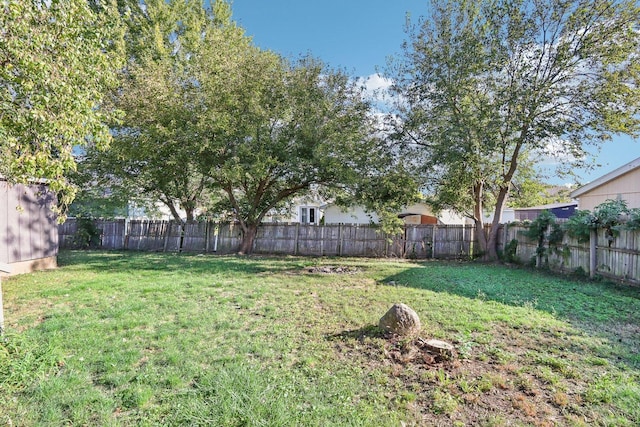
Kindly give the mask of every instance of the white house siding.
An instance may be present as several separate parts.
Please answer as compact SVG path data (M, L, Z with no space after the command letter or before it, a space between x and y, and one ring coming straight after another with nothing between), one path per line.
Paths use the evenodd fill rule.
M444 210L437 216L439 221L443 224L448 225L466 225L470 222L467 218L452 211Z
M283 209L279 211L273 211L264 217L263 222L295 223L320 224L323 217L325 204L323 201L306 198L296 198L289 209ZM309 209L315 209L313 222L310 222L309 213ZM306 209L306 218L303 218L302 209Z
M379 222L379 217L374 213L366 212L362 206L355 206L350 208L346 211L342 208L335 205L331 205L326 208L324 214L324 224L367 224ZM405 223L410 224L420 224L421 219L420 215L435 216L438 218L439 223L450 225L462 225L467 223L466 218L450 211L443 211L436 216L428 205L422 204L415 204L404 209L398 214L404 216Z
M326 208L324 212L324 224L367 224L380 222L377 214L370 212L365 212L364 208L360 206L351 207L348 211L343 211L344 208L335 205L331 205Z
M502 214L500 223L507 223L515 221L515 210L511 208L504 208ZM494 213L493 211L489 213L486 213L483 219L484 224L488 224L493 223Z

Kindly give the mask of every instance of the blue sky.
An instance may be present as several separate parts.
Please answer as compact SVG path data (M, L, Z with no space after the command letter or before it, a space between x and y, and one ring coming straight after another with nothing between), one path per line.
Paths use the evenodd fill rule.
M428 1L422 0L232 0L233 19L250 35L257 46L277 52L284 56L294 58L307 54L320 58L334 68L340 68L357 77L368 77L385 68L387 57L401 53L401 44L406 40L405 26L407 13L414 22L421 16L426 14ZM595 160L600 166L590 171L578 171L582 185L631 161L640 156L640 141L621 135L603 146ZM560 185L564 180L551 177L548 181Z

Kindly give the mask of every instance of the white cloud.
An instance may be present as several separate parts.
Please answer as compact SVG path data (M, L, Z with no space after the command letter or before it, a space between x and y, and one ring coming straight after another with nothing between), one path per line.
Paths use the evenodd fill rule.
M389 87L393 84L392 80L384 77L377 73L369 76L363 79L364 81L364 85L368 93L375 93L381 91L387 91Z
M386 110L391 105L392 98L388 91L392 85L393 81L376 73L365 77L361 77L356 80L363 87L368 98L380 107L381 109Z
M539 150L537 154L539 156L543 163L557 164L561 163L574 162L579 159L576 156L576 152L568 142L559 137L550 137L546 139L544 147Z

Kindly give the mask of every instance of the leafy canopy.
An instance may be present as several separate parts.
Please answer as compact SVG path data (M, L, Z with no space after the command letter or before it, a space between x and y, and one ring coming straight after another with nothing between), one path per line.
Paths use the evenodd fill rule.
M122 64L122 31L115 3L109 0L89 2L82 0L73 0L44 2L36 0L5 0L0 7L0 174L12 182L27 182L33 179L46 179L53 191L59 192L62 205L72 201L74 191L65 175L76 167L72 148L84 145L89 141L100 146L108 145L110 137L107 121L113 117L113 111L103 108L104 95L117 83L115 72Z
M76 179L83 189L83 198L99 201L114 197L148 207L158 200L168 207L176 220L180 220L179 208L185 210L188 221L194 219L196 208L206 205L211 195L205 191L206 176L199 167L199 157L208 136L201 133L200 124L207 115L207 103L204 99L203 86L207 73L229 75L231 62L224 56L249 44L241 29L224 20L227 15L224 2L217 2L214 7L220 14L215 15L198 1L175 1L169 2L152 0L145 3L145 8L136 7L128 22L127 49L130 53L127 66L121 73L121 87L112 100L113 105L123 113L122 120L112 125L115 140L110 149L105 151L99 146L91 146L82 160L79 174Z
M513 184L522 172L526 177L545 155L561 157L559 172L586 165L589 144L597 146L615 133L637 134L640 127L640 66L637 60L639 49L640 6L634 1L581 0L577 1L544 0L536 1L487 0L478 2L452 1L431 3L432 16L411 27L403 56L390 64L389 73L396 83L392 88L399 97L397 138L421 160L433 203L438 208L451 208L474 218L480 235L480 244L491 258L496 254L497 226L483 239L483 214L485 206L494 207L494 226L498 223Z
M248 251L257 226L270 210L285 207L291 200L317 190L324 196L355 199L373 209L416 193L415 187L395 161L391 147L375 135L375 121L362 87L343 71L330 68L317 59L305 57L295 61L287 60L272 52L258 49L231 20L229 5L223 1L214 2L212 10L206 10L198 1L147 2L142 18L135 21L136 43L130 47L131 58L123 74L122 86L112 102L125 113L114 129L114 143L106 153L92 148L87 154L85 181L89 186L105 177L110 190L132 195L143 193L166 204L179 219L178 207L184 209L189 219L215 202L214 211L231 213L248 237L244 248Z

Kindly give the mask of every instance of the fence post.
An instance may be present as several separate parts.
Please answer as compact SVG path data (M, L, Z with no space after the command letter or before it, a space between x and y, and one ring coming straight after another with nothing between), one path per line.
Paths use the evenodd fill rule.
M169 220L165 229L165 237L163 247L163 252L167 252L168 243L169 237L171 230L172 220ZM163 222L163 226L165 224L164 220Z
M589 265L589 277L593 278L595 277L597 261L597 229L591 229L590 232Z
M294 248L294 255L297 255L298 253L298 249L299 233L300 223L296 223L295 231Z
M128 235L129 218L127 216L124 220L123 233L122 238L122 242L123 250L127 250L128 249L127 245L128 245L127 233Z
M217 252L218 248L218 243L219 239L220 231L221 224L219 222L215 224L214 233L215 233L214 248L214 252Z
M431 258L434 259L435 259L436 238L437 226L436 224L433 225L432 236L432 251Z
M403 224L402 246L401 251L401 257L404 258L406 257L407 245L407 225L405 224Z
M343 225L341 224L339 224L338 235L339 233L338 239L339 243L339 247L338 250L339 256L342 256L343 250L343 231L342 229Z
M386 257L388 257L389 245L389 235L386 233L384 233L385 246L384 255Z
M504 253L506 246L508 242L507 240L508 238L508 224L510 223L506 223L504 224L503 225L503 237L502 252Z
M464 224L462 224L462 231L460 256L462 259L465 252L465 234L466 228Z

